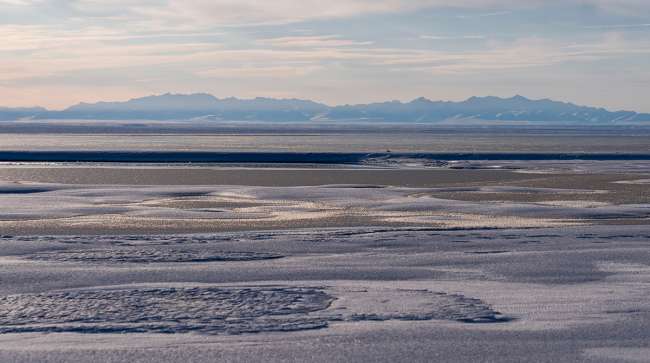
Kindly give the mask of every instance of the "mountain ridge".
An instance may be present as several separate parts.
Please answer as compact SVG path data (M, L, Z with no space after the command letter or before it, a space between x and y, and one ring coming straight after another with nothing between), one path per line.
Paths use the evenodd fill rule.
M431 123L455 120L514 121L537 122L600 123L650 122L650 114L627 111L612 111L599 107L580 106L572 103L543 99L534 100L518 95L508 98L492 96L474 96L462 101L436 101L423 97L404 102L397 100L364 104L350 104L331 106L309 100L293 98L280 99L260 97L249 99L242 99L231 97L221 99L206 93L182 94L165 93L131 99L127 101L86 103L82 102L60 111L52 111L41 107L19 108L0 108L0 120L37 119L156 120L187 120L198 119L220 121L265 121L269 122L352 121L408 123Z

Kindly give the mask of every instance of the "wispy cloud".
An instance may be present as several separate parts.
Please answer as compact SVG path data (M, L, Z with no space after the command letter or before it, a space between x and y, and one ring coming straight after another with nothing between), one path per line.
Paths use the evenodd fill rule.
M287 78L302 77L323 69L321 65L288 65L268 66L262 65L258 66L230 67L223 67L196 71L197 76L201 77L246 79L255 78Z
M31 0L0 0L0 7L1 5L18 6L24 6L31 5L35 3L35 1Z
M629 40L619 34L608 34L599 40L577 43L567 40L548 40L541 38L522 38L512 42L483 42L481 49L465 49L443 50L406 47L388 47L369 41L355 41L336 35L293 36L259 39L246 45L241 44L231 45L196 39L185 39L179 42L170 42L163 39L155 42L114 42L132 36L113 29L90 28L78 33L64 31L53 33L48 27L30 26L5 26L0 28L5 40L0 45L3 61L0 70L0 81L51 77L57 75L96 70L133 69L139 67L181 69L192 74L215 77L234 76L249 78L272 76L301 76L315 71L336 72L348 67L421 72L463 73L488 70L499 70L560 64L564 62L588 62L598 59L650 53L650 42L642 40ZM421 35L423 40L484 40L484 35Z
M570 62L587 63L599 60L636 54L643 55L650 54L650 41L630 41L614 35L607 35L598 41L578 44L566 43L535 38L523 38L509 43L495 43L488 49L481 51L434 52L430 51L412 52L400 58L388 57L381 61L385 64L392 66L395 71L428 72L435 74L462 74L466 75L479 72L504 71L527 68L557 65Z
M586 26L582 28L589 29L618 29L639 28L650 28L650 23L642 23L640 24L616 24L602 25Z
M528 9L553 4L560 4L581 6L586 5L612 12L632 14L650 13L650 2L643 0L532 0L525 1L511 0L458 0L451 3L446 0L332 0L325 2L318 0L277 0L273 1L257 0L150 0L143 1L131 0L75 0L71 6L79 12L87 14L113 16L119 14L123 16L140 17L152 23L158 22L169 24L176 22L191 21L196 26L216 25L220 26L276 24L291 23L319 19L351 17L376 13L389 13L415 11L430 8L446 8L469 9L472 13L457 15L462 19L502 16L511 14L517 9ZM0 0L10 3L27 4L37 0ZM47 3L55 0L39 0Z
M480 18L491 17L509 15L513 13L512 11L498 11L496 12L481 13L475 14L465 14L457 15L456 17L460 19L465 19Z
M442 35L420 35L419 39L432 40L482 40L487 38L486 36L482 35L462 35L458 36Z
M345 39L338 35L323 35L321 36L299 36L283 37L262 39L258 40L258 43L278 47L296 48L315 47L322 47L326 48L337 47L360 46L373 45L374 41L356 41L348 39Z

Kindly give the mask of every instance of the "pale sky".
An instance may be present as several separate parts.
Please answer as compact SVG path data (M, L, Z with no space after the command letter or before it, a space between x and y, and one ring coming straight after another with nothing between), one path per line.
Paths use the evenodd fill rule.
M413 99L420 96L438 100L460 100L476 95L512 96L518 93L531 98L550 98L594 106L650 112L650 0L635 0L353 0L0 0L0 106L41 106L60 108L82 101L121 100L152 94L207 92L219 97L291 97L311 99L331 104Z

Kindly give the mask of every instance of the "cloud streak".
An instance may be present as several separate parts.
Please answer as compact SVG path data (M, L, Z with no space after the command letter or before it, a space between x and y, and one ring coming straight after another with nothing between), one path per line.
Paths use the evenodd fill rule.
M487 38L486 36L482 35L462 35L458 36L440 35L420 35L419 39L430 40L483 40Z
M562 5L589 6L609 12L633 14L650 14L650 2L643 0L530 0L526 1L510 0L458 0L451 3L445 0L332 0L325 2L318 0L277 0L273 1L259 0L74 0L63 2L59 0L0 0L0 6L8 6L33 7L36 12L38 8L51 7L64 7L71 11L70 16L77 18L106 18L155 26L170 26L174 24L180 28L185 27L244 26L293 23L313 20L355 17L371 14L420 11L427 9L452 8L471 10L472 13L457 15L462 19L501 16L511 14L512 10L538 8L550 5Z
M583 28L588 29L621 29L642 28L650 28L650 23L644 23L640 24L620 24L604 25L586 26Z

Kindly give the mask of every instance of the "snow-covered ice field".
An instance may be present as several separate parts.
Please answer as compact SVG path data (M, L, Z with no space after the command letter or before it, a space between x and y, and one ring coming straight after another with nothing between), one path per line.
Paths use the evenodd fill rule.
M251 183L250 168L148 168L3 165L0 171L0 353L2 362L312 361L523 361L646 361L650 346L650 198L646 183L650 170L581 165L545 165L524 170L421 170L415 179L396 182L399 170L254 169L255 173L283 175L282 182ZM322 186L307 182L310 173L332 174ZM225 185L217 181L225 173L241 182ZM107 184L105 174L121 182Z

